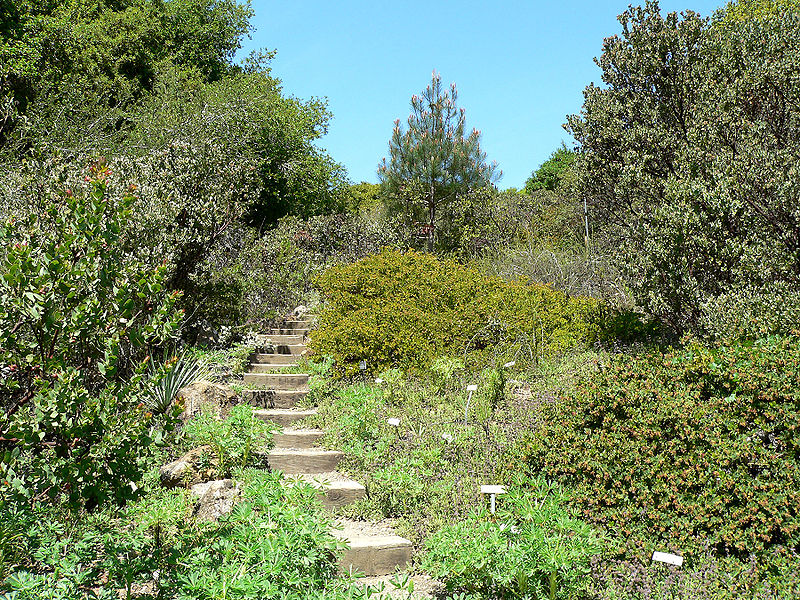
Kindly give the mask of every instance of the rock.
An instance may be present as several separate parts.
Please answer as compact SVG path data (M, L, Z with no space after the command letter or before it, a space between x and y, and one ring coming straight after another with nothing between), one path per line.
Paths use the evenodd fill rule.
M205 445L189 451L182 457L160 468L159 472L161 484L166 487L190 486L208 480L216 470L212 467L217 463L211 446ZM202 468L204 463L213 468Z
M231 512L241 494L240 483L230 479L223 479L191 486L191 490L199 499L194 511L194 515L198 520L207 521L214 521Z
M230 407L238 403L240 399L238 394L228 386L201 380L181 389L177 396L182 399L184 404L184 409L181 419L185 420L204 410L208 411L219 418L225 418L229 413Z
M299 319L306 315L308 312L308 308L304 305L300 305L295 308L292 312L292 316Z

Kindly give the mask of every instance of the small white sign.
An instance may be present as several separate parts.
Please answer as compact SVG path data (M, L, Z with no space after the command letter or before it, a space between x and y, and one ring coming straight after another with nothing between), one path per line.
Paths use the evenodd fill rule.
M449 433L446 432L441 434L442 440L443 438L446 442L451 443L453 440L453 436Z
M366 370L367 366L366 360L362 360L359 364L359 369L363 371Z
M375 383L380 385L381 384L383 383L383 379L381 378L376 378L375 381Z
M481 494L487 494L494 495L505 494L506 492L505 486L499 485L481 485Z
M466 389L467 389L468 392L473 392L477 391L477 387L479 387L475 384L471 385L468 385Z
M506 363L502 366L505 368L510 368L515 366L516 362L515 361L511 361Z
M654 561L661 562L678 566L682 566L684 558L675 554L660 552L657 551L653 553L652 560Z
M400 423L400 419L398 418L390 418L386 421L390 426L399 427Z

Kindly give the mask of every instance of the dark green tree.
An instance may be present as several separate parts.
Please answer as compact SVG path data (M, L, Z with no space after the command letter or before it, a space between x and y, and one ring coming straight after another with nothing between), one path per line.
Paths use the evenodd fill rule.
M524 191L530 195L535 191L543 189L553 191L571 187L574 182L573 166L577 155L562 142L561 146L553 152L547 160L538 167L525 182Z
M378 176L385 190L404 204L408 215L414 220L427 221L429 249L433 249L438 218L442 208L454 200L459 193L492 185L500 176L496 163L486 164L486 153L480 149L480 133L476 128L467 134L465 110L457 106L457 89L453 83L447 91L443 87L440 75L434 71L431 83L420 96L415 94L411 100L412 113L407 120L408 128L404 132L399 120L395 121L394 131L389 144L390 159L384 158L378 170Z

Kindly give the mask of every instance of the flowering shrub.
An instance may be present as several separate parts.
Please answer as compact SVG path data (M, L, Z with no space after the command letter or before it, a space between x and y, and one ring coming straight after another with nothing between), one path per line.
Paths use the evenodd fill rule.
M59 192L41 203L49 207L45 213L0 224L0 355L0 396L4 411L0 427L0 496L10 493L34 501L65 494L69 501L93 506L105 498L123 499L134 493L140 473L139 458L157 433L141 400L146 360L150 348L170 338L181 320L174 306L178 294L167 295L162 289L163 269L149 270L130 260L119 241L134 199L130 193L118 198L107 195L108 168L102 163L93 166L82 187Z
M755 556L771 564L796 562L800 538L800 363L800 338L796 335L788 337L770 337L754 343L718 345L708 348L693 344L667 352L655 352L636 357L619 356L582 381L560 401L544 408L543 427L530 438L527 450L530 468L575 487L575 503L584 517L603 525L624 537L639 536L660 544L661 548L689 553L705 548L722 556Z

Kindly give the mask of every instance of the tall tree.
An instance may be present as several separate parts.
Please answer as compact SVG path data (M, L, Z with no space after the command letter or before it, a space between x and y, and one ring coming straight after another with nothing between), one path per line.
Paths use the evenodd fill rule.
M797 203L800 141L800 13L788 9L756 19L721 24L716 18L710 21L692 12L661 14L658 2L649 0L644 7L630 8L620 16L622 35L606 38L599 64L606 87L588 86L581 115L569 116L569 129L582 147L579 156L580 186L597 218L612 236L638 302L678 330L715 334L752 336L794 328L800 318L800 210Z
M480 148L480 132L475 128L467 135L465 109L457 107L457 88L453 82L448 90L443 88L440 75L434 71L431 83L420 96L414 95L411 100L412 114L407 118L408 129L404 132L398 118L389 144L390 160L384 158L378 170L378 176L388 193L402 200L412 218L418 218L423 210L428 223L428 248L433 250L438 213L442 207L453 200L459 193L492 185L501 175L495 162L487 165L486 154Z

